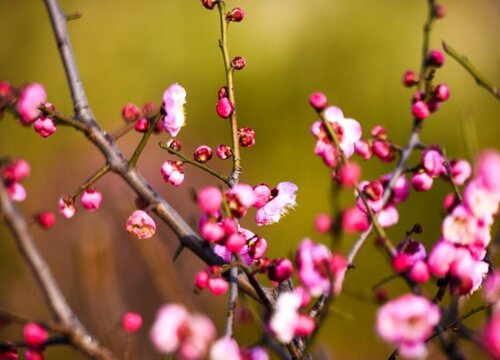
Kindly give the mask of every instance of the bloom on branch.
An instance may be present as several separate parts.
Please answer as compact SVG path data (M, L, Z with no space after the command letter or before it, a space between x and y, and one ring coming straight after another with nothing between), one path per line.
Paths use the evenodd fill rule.
M173 137L177 136L180 130L185 124L185 110L184 106L186 102L186 91L183 87L176 83L173 83L164 93L162 107L164 114L162 121L163 126L168 133Z
M426 339L432 334L433 328L440 321L440 311L438 306L432 303L424 297L411 294L407 294L391 301L380 308L377 314L376 329L379 335L386 341L390 342L399 347L400 354L405 357L416 358L424 358L427 352L425 345Z
M265 205L258 209L256 216L256 222L258 226L269 225L278 222L281 218L283 216L287 214L288 210L293 208L297 205L296 200L296 192L298 188L296 184L289 182L281 182L275 187L277 188L271 190L270 200Z
M45 102L47 97L46 91L42 85L37 83L28 85L24 88L22 92L19 100L17 104L17 110L19 114L21 121L25 124L30 124L34 121L39 117L41 112L38 108L41 104Z
M140 239L146 239L151 238L154 234L156 230L156 225L153 219L145 212L141 210L135 210L132 214L127 220L126 225L126 229L130 234L135 236Z

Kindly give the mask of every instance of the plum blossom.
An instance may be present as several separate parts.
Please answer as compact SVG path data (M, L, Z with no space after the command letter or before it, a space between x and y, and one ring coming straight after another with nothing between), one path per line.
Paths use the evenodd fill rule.
M216 337L216 331L214 326L209 318L200 314L189 314L183 306L176 304L166 304L158 310L154 324L150 331L150 338L156 350L163 354L174 353L177 358L184 360L195 360L202 359L206 356L210 345Z
M161 167L161 173L165 182L169 183L177 187L181 185L184 180L185 174L182 166L182 162L178 161L167 160Z
M297 205L296 200L296 192L298 188L296 184L289 182L281 182L275 187L277 188L271 190L271 199L262 207L257 210L256 217L257 226L268 225L278 222L281 218L283 216L287 214L288 210L293 208Z
M73 199L70 195L65 195L59 199L58 205L59 211L62 216L66 218L71 218L75 215L76 211L76 208Z
M221 338L214 342L210 350L210 360L239 360L241 359L239 346L235 340L230 337L226 336Z
M156 230L156 225L153 219L145 212L141 210L135 210L127 220L126 225L126 229L130 234L135 236L140 239L146 239L150 238L155 234Z
M34 123L34 130L38 133L44 138L49 136L56 132L56 130L57 130L55 121L52 118L48 117L39 117Z
M482 152L479 156L476 167L476 176L478 179L491 193L500 194L500 151L493 149L489 149Z
M297 333L298 330L303 337L305 335L302 330L308 330L313 331L314 325L312 329L308 328L301 323L305 322L312 323L303 320L304 315L298 313L302 303L302 296L300 292L295 291L293 292L287 292L280 294L276 302L275 310L270 319L269 326L271 330L275 335L278 341L285 343L289 343Z
M432 334L433 328L440 321L440 311L438 306L432 303L424 297L411 294L407 294L387 303L380 308L377 314L376 327L377 333L385 340L399 347L399 351L402 356L413 358L425 358L427 351L425 345L426 339Z
M19 114L21 121L25 124L31 124L39 116L41 112L38 108L42 103L45 103L47 96L46 92L44 88L41 84L37 83L33 83L25 87L22 92L19 100L17 104L17 110Z
M89 211L92 212L96 210L100 207L102 200L102 194L98 191L92 188L89 188L82 193L80 199L82 206Z
M162 108L164 112L164 116L162 119L163 128L173 137L177 136L180 130L185 124L185 111L184 106L186 102L186 91L183 87L176 83L167 88L163 95L163 101Z

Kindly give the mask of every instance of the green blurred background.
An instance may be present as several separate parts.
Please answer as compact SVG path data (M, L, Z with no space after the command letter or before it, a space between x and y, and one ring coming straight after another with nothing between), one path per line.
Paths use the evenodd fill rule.
M257 145L243 151L243 182L275 184L287 180L299 184L297 209L275 226L257 229L270 242L269 256L290 255L297 243L307 236L328 244L328 237L315 234L312 225L315 214L330 211L330 172L313 153L314 141L308 130L315 117L306 100L312 91L322 90L332 102L361 123L366 135L375 124L384 124L394 142L404 144L411 126L410 99L412 92L401 86L400 77L406 69L419 69L426 0L317 0L228 1L228 7L242 6L246 14L244 22L230 25L229 42L231 56L242 55L247 59L247 67L236 75L236 92L240 126L251 126L257 133ZM93 111L102 126L111 131L121 126L120 109L127 102L161 101L162 92L173 82L179 82L188 91L188 124L179 135L187 154L199 144L217 145L230 142L227 123L218 118L214 110L217 89L225 82L218 42L219 32L218 14L203 8L198 0L186 1L77 0L61 2L66 12L80 11L84 16L68 25L81 74ZM171 260L178 240L163 224L154 239L138 242L124 231L124 221L133 209L134 194L115 175L108 175L95 186L105 195L102 209L93 214L80 210L73 220L59 218L56 227L48 233L32 227L38 243L67 297L84 324L120 354L130 340L133 359L158 359L147 338L157 308L166 301L184 302L190 309L210 314L222 333L226 299L192 293L194 274L204 266L186 250L174 265ZM32 176L24 182L30 196L20 206L27 216L46 208L55 210L59 195L72 192L104 162L101 155L76 131L60 127L54 136L43 140L31 129L21 127L10 115L1 119L0 154L24 158L32 164ZM43 1L0 0L0 77L18 85L35 81L44 84L51 100L60 112L73 112L64 74ZM376 338L373 331L375 306L358 295L370 297L369 287L391 272L387 262L369 241L357 259L357 269L349 274L347 285L317 343L316 350L339 359L386 358L393 349ZM451 157L473 158L463 141L464 123L470 144L499 148L499 102L475 84L471 77L449 57L443 69L438 71L437 81L449 83L452 96L439 112L424 122L423 142L445 144ZM443 1L449 15L435 24L430 48L438 48L443 39L467 56L493 83L500 84L499 29L500 2L496 0ZM25 267L5 226L0 226L0 305L33 317L49 318L38 290ZM167 139L164 134L153 138L140 162L140 170L190 222L195 223L198 213L192 202L192 189L216 182L196 169L186 167L186 181L179 190L161 182L159 167L168 156L155 145ZM414 223L422 223L425 232L418 237L429 247L439 238L442 198L449 189L446 184L437 184L429 193L414 195L402 206L400 223L388 233L397 242ZM119 331L118 323L122 313L131 310L144 314L144 328L129 340ZM375 159L363 166L364 178L372 179L392 168ZM237 332L241 344L247 345L256 339L252 325L240 325ZM50 348L47 359L80 359L78 352ZM132 132L118 144L129 155L140 137ZM14 327L0 328L0 338L20 338L20 328ZM406 290L399 280L386 286L391 298ZM213 166L225 172L229 165L214 158ZM345 237L341 248L348 250L355 237ZM350 191L342 195L343 204L353 204ZM467 324L477 328L481 314ZM484 356L467 349L475 359ZM481 301L477 294L470 303ZM248 218L244 223L255 230Z

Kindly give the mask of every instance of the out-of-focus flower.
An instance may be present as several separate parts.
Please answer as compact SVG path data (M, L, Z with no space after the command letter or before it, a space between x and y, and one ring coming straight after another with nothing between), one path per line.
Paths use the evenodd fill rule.
M399 351L402 356L413 358L424 358L427 352L425 345L425 341L432 333L434 326L438 324L440 317L440 311L438 306L432 303L424 297L411 294L407 294L387 303L380 308L377 314L376 328L378 335L386 341L390 342L399 347Z
M163 128L173 137L177 136L180 130L185 124L185 111L184 106L186 102L186 91L183 87L176 83L167 88L163 95L163 100L162 107L165 114L162 120Z
M240 354L240 350L237 342L231 337L226 336L221 338L214 342L210 349L210 360L240 360L241 358Z
M122 327L125 332L129 333L133 333L138 331L142 326L143 321L141 315L137 313L133 312L128 312L123 316L122 323Z
M19 100L17 104L17 110L19 114L21 121L25 124L30 124L39 117L41 112L38 108L41 104L45 103L47 96L46 92L43 86L37 83L32 83L34 84L30 84L23 89Z
M102 202L102 194L98 191L92 188L89 188L82 193L80 199L82 206L89 211L93 212L99 208Z

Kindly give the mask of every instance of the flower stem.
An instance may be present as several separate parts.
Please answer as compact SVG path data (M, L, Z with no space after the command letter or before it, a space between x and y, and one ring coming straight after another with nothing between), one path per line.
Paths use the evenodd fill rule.
M460 54L453 48L443 40L442 45L445 52L458 62L474 79L478 85L484 88L498 99L500 99L500 93L499 89L495 85L491 83L481 75L478 71L470 62L467 57Z
M183 154L173 149L164 143L160 142L159 145L162 148L181 159L184 162L190 164L199 168L203 170L217 178L223 182L227 185L230 186L229 180L217 171L207 165L203 163L198 162L187 157Z
M228 92L228 97L235 108L230 117L230 125L232 141L233 157L233 165L232 172L228 180L231 187L238 184L241 171L241 165L240 148L238 136L238 131L237 114L234 87L234 71L230 64L227 42L227 33L229 22L226 17L225 6L224 1L218 1L217 5L220 19L221 37L219 41L219 46L222 52Z
M79 195L96 182L107 173L109 172L111 168L109 164L107 164L101 168L84 183L78 189L72 196L73 201L76 201L76 199Z
M143 136L140 142L134 152L128 164L129 164L129 168L134 168L137 166L137 162L148 141L156 126L157 122L159 118L159 114L155 119L149 120L149 127L146 132Z

